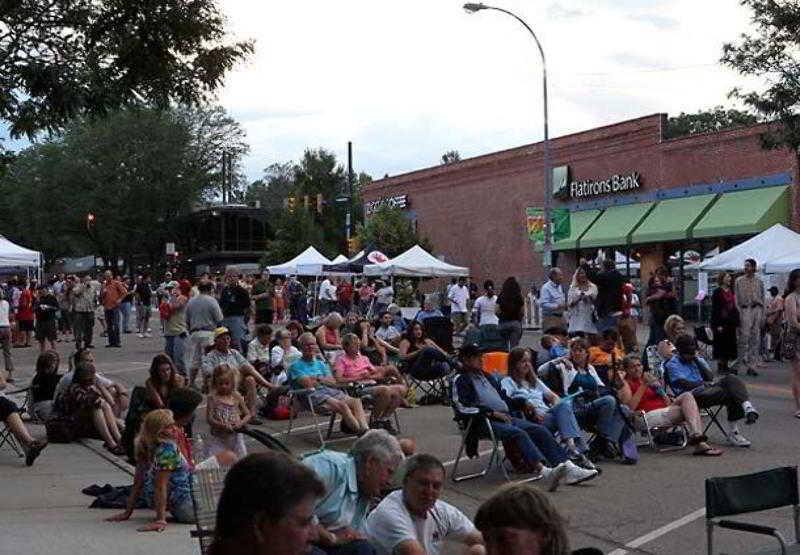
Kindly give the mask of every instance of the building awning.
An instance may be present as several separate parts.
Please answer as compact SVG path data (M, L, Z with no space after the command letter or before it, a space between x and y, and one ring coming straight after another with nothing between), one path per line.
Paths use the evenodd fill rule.
M631 235L630 243L635 244L659 242L664 241L679 241L691 238L690 234L693 227L706 213L719 195L713 194L671 199L660 201Z
M724 193L692 229L692 238L702 238L754 234L765 230L777 223L786 224L789 219L790 212L789 208L790 198L789 186L779 186Z
M577 249L578 242L580 238L595 221L602 212L601 210L586 210L582 211L570 211L570 235L553 243L553 249L560 251Z
M577 246L581 249L590 248L628 245L629 236L654 207L654 202L643 203L609 207L602 213L579 241Z

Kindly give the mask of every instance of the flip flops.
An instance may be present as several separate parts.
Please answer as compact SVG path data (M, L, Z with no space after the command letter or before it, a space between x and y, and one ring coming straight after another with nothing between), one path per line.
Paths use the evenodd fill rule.
M695 450L693 453L694 456L705 456L712 457L721 456L723 453L723 451L709 446L707 449L703 449Z

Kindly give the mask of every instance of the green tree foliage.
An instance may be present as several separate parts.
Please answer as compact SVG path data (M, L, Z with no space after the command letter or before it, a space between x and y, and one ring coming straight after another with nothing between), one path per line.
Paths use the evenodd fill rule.
M668 119L664 137L668 139L688 136L702 133L719 131L726 129L751 125L758 122L758 117L751 113L734 109L726 109L721 106L717 106L709 110L703 110L689 114L682 112L678 115Z
M262 208L268 211L270 218L279 218L285 209L285 201L295 190L295 168L292 162L274 163L263 170L263 178L255 181L248 186L244 198L248 204L258 200Z
M451 150L444 153L441 158L441 164L446 165L461 161L460 153L456 150Z
M766 83L765 89L757 91L744 91L739 88L733 90L730 95L741 100L758 114L762 120L774 123L764 137L765 147L788 147L796 152L800 146L800 118L797 113L800 108L800 5L794 1L756 0L742 0L741 4L753 10L752 24L753 30L750 34L742 34L738 42L725 44L723 50L722 63L737 70L743 75L757 77Z
M232 42L225 36L225 21L214 0L147 0L134 2L125 0L3 0L0 5L0 119L8 122L11 136L33 138L39 131L58 131L72 118L81 114L104 115L123 106L144 104L164 108L175 104L198 105L210 100L228 71L252 52L253 42Z
M412 223L402 210L388 206L380 206L358 231L358 237L362 246L373 246L391 258L400 254L416 244L420 244L426 250L431 251L432 247L428 239L419 237Z
M134 254L148 254L154 262L163 252L163 244L175 237L178 218L189 211L192 204L207 195L210 188L219 188L210 166L197 162L214 156L205 150L212 147L205 137L199 139L192 124L198 116L188 117L186 111L164 111L144 109L126 109L102 119L92 118L74 120L57 139L33 146L22 152L0 181L0 195L7 204L0 227L11 237L44 252L48 260L67 255L80 254L90 250L108 260L119 258L130 260ZM232 140L241 135L237 124L228 127ZM86 216L91 212L96 220L87 232Z
M281 215L276 223L276 229L275 239L269 242L266 254L260 262L264 265L280 264L287 261L299 254L309 246L313 246L324 255L330 258L335 255L336 248L327 241L323 230L310 211L300 208L291 213L287 210Z

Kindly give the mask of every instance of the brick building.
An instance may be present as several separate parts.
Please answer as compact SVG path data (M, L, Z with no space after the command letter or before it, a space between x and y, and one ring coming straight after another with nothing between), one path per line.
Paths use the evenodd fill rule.
M800 222L800 203L793 190L798 180L798 157L788 150L764 150L759 139L765 128L760 125L675 139L664 139L667 115L655 114L550 140L556 197L553 207L570 209L570 236L555 242L556 263L567 270L573 268L579 256L593 255L600 249L616 250L640 261L643 278L675 252L693 250L702 253L717 247L724 248L779 222L797 229ZM542 281L542 257L528 237L526 208L543 206L542 142L374 181L363 192L368 214L378 203L389 202L403 208L434 245L434 253L451 263L468 266L476 279L516 276L523 284Z

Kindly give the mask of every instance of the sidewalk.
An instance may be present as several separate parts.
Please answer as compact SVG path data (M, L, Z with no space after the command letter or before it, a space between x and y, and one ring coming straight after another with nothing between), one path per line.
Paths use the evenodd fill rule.
M92 484L130 485L133 477L79 443L49 445L30 469L7 448L0 449L0 536L4 553L64 554L79 553L83 555L136 554L168 553L178 555L199 553L196 542L189 537L191 526L171 524L164 533L139 533L135 529L153 518L154 512L145 510L135 512L130 521L116 524L104 522L104 518L114 514L113 510L87 508L94 499L81 493L82 489ZM36 435L44 430L34 429Z

